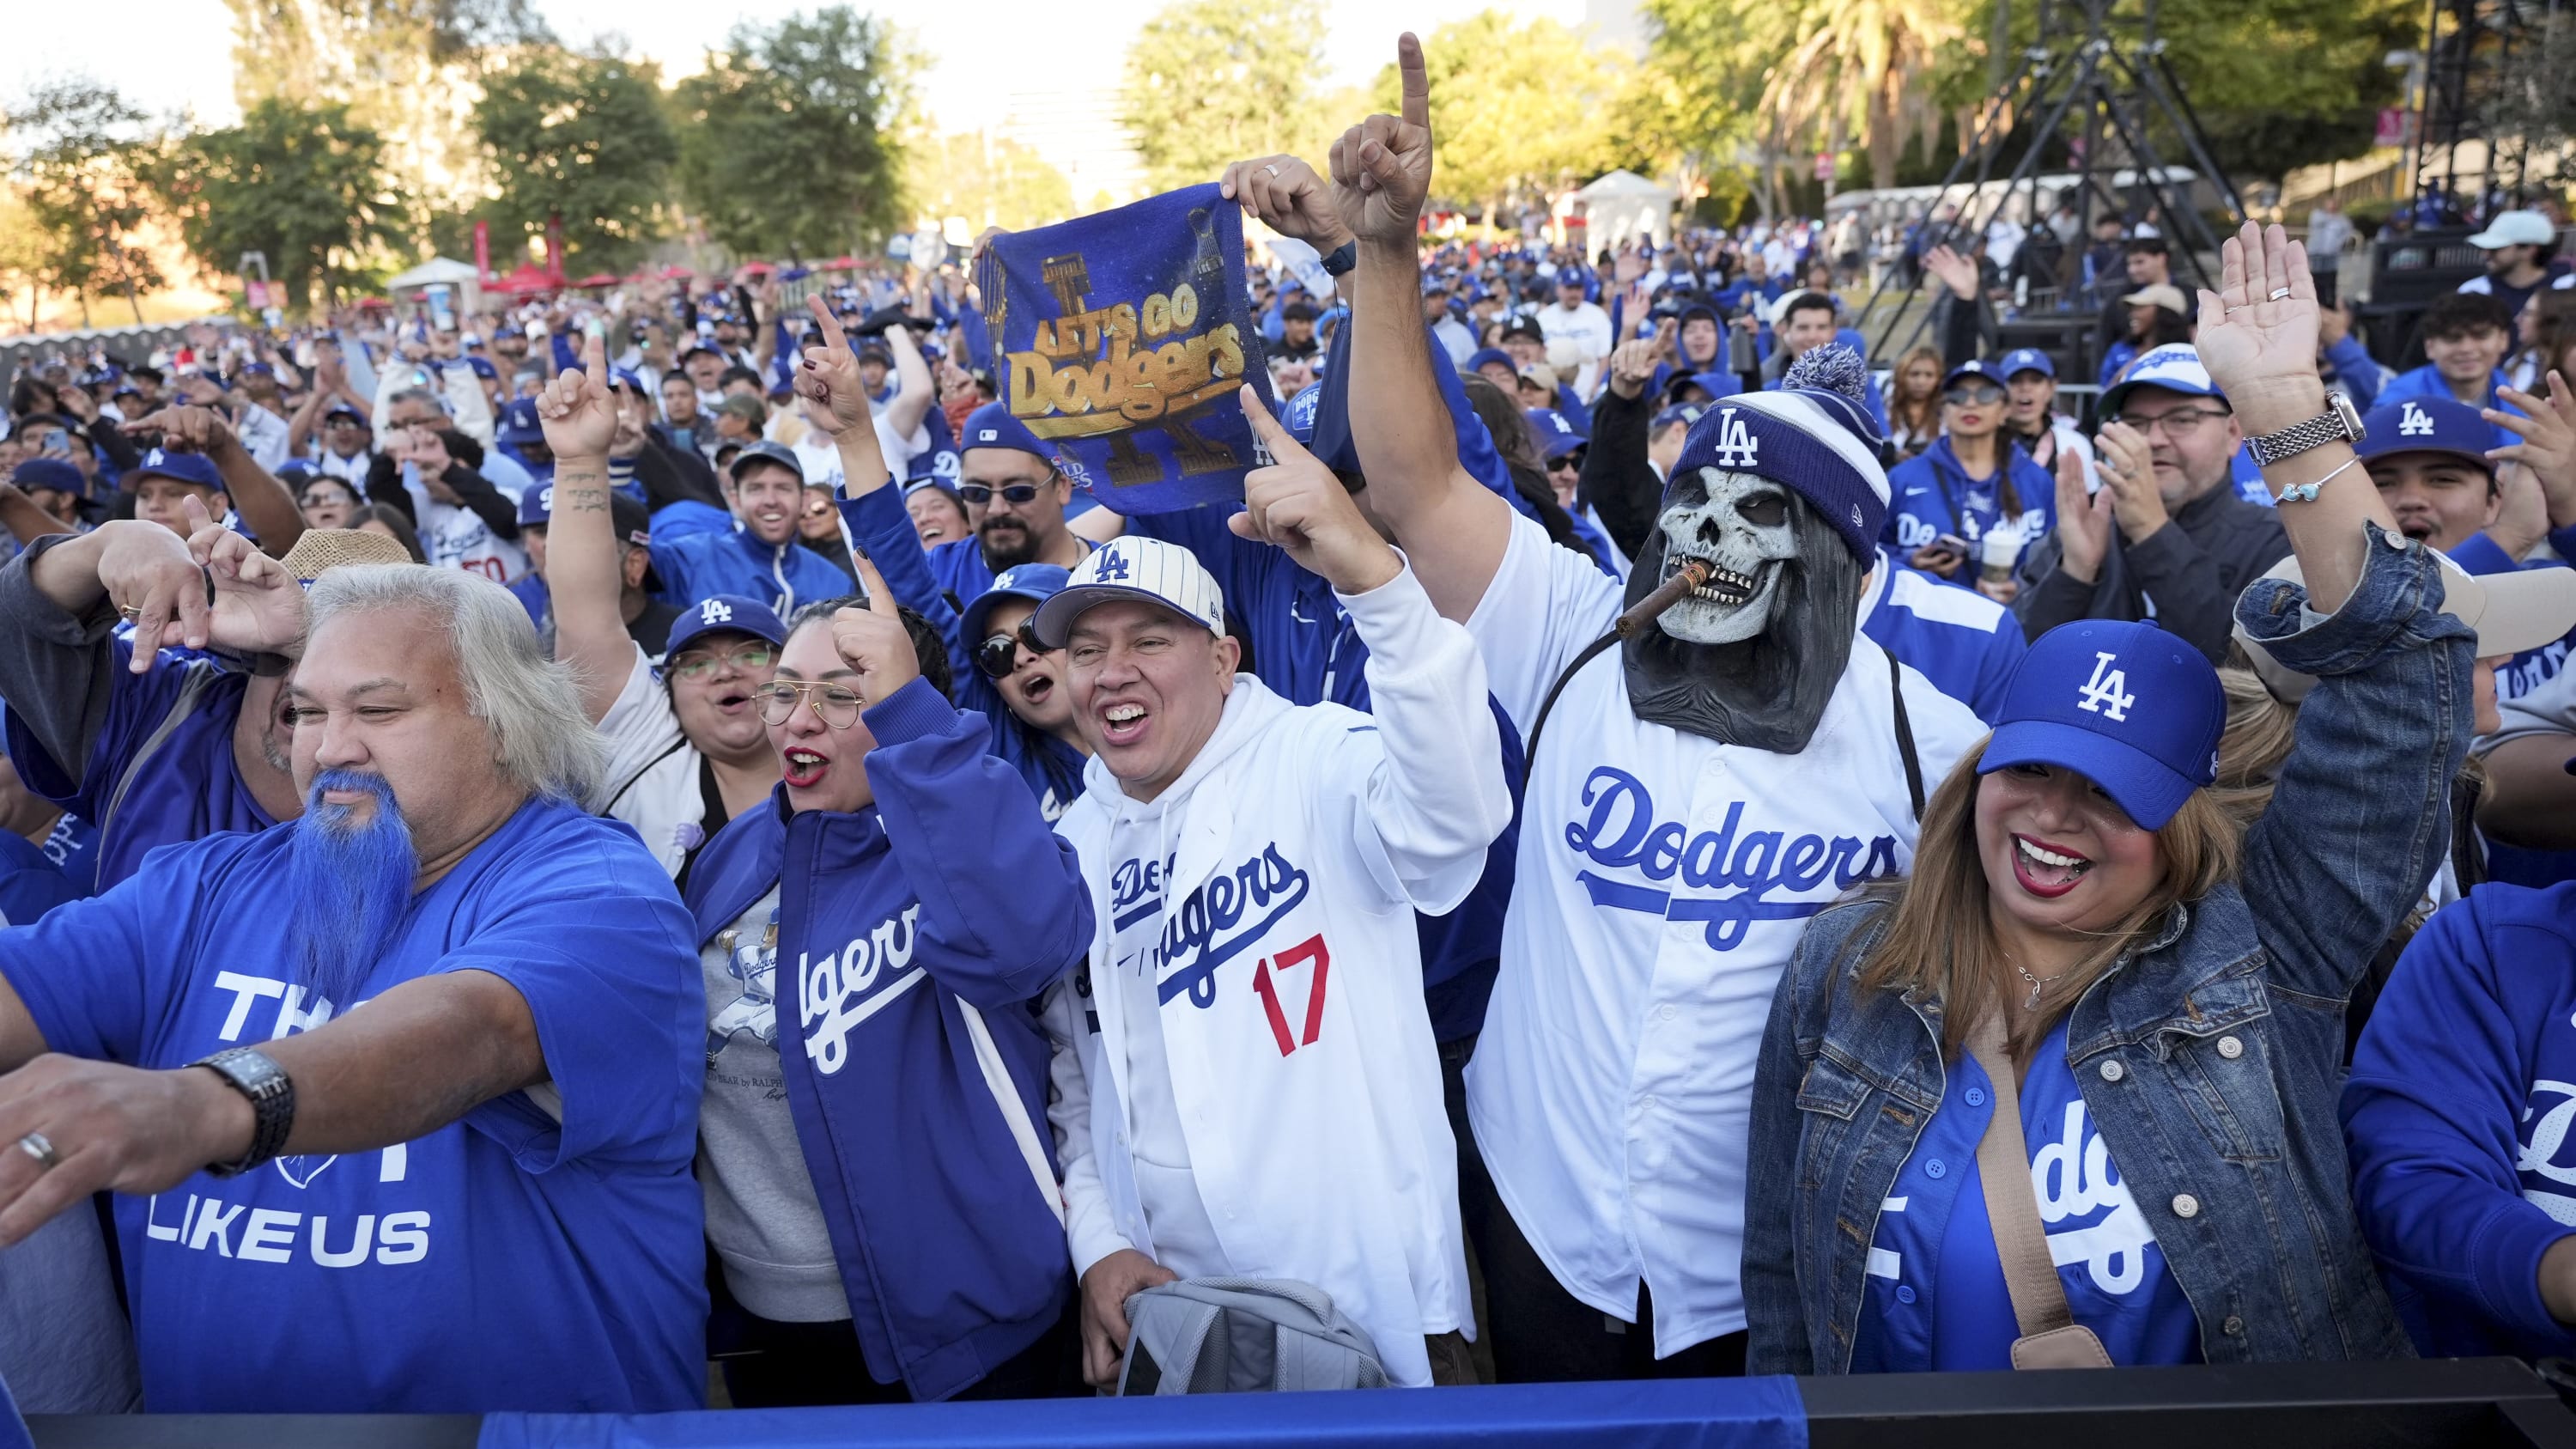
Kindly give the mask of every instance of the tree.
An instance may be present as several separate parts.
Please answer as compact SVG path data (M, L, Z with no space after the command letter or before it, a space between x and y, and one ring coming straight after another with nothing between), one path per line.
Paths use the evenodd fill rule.
M7 121L20 146L17 173L26 216L37 237L32 275L38 286L79 295L86 326L88 296L104 287L121 290L141 323L138 293L160 288L165 283L138 234L151 211L144 177L163 141L145 113L111 87L84 77L40 82Z
M1127 50L1119 115L1157 191L1215 180L1232 161L1281 152L1312 153L1323 135L1324 120L1311 104L1324 61L1311 7L1280 0L1176 0L1148 21ZM1323 156L1308 156L1321 169Z
M484 209L498 231L524 236L559 218L564 242L583 270L623 271L663 229L661 212L678 146L663 109L657 66L606 55L577 55L550 47L531 47L485 79L472 119L498 198Z
M680 81L672 98L681 123L677 178L683 199L714 240L737 253L808 257L852 249L891 230L902 219L900 126L909 107L916 62L879 21L838 4L764 28L739 24L703 72Z
M1615 62L1559 22L1544 18L1520 23L1490 8L1438 29L1424 44L1432 110L1440 123L1434 194L1467 207L1484 208L1610 169L1624 158L1609 129L1621 81ZM1391 114L1401 105L1399 77L1391 63L1378 76L1373 105Z
M287 295L309 306L318 289L326 301L404 236L406 205L387 174L383 138L351 118L351 106L328 102L300 105L272 97L251 105L238 126L191 136L180 143L158 174L159 187L178 217L185 245L208 271L229 273L245 251L260 251Z
M1070 180L1031 149L1006 137L976 132L943 135L913 156L907 188L922 215L940 220L961 216L977 231L990 226L1021 230L1066 219L1075 213Z

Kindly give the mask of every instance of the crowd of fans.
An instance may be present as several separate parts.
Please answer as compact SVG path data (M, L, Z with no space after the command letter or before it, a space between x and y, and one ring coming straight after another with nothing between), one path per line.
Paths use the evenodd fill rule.
M736 1406L1072 1395L1135 1373L1131 1316L1165 1284L1278 1279L1323 1290L1394 1384L2570 1352L2576 1333L2576 793L2576 299L2553 215L2498 207L2475 237L2490 271L2426 313L2423 367L2394 375L2357 346L2301 244L2249 225L2188 297L2152 224L1870 233L1854 215L1610 250L1419 241L1438 129L1408 36L1405 111L1353 127L1322 170L1286 155L1237 163L1222 192L1281 240L1246 275L1271 396L1243 391L1265 454L1237 508L1113 513L1010 406L967 274L949 265L639 280L599 296L369 309L287 332L204 326L161 353L37 359L11 383L0 499L0 1375L29 1410L668 1410L704 1404L711 1358ZM1992 348L1999 273L2046 251L2098 331L2086 355ZM1933 342L1868 364L1838 288L1868 272L1936 294ZM2089 428L2060 399L2062 371L2102 387Z

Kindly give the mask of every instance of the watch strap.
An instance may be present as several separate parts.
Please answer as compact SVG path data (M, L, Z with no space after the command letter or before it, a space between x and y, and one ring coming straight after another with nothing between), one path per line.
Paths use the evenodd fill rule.
M2325 412L2282 430L2248 439L2248 450L2259 465L2269 465L2334 442L2359 440L2359 435L2345 422L2344 409L2350 405L2335 406L2342 399L2330 394L2328 408Z
M253 1104L255 1115L254 1133L245 1155L229 1163L209 1163L205 1170L215 1177L234 1177L263 1164L281 1153L291 1132L296 1108L292 1079L271 1057L254 1047L242 1046L219 1051L189 1065L210 1069Z
M1355 268L1357 258L1356 239L1346 242L1322 258L1322 265L1328 275L1338 277L1346 274Z

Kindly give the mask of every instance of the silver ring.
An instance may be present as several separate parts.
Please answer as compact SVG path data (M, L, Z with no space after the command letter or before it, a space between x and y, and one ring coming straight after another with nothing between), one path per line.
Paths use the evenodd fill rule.
M2284 285L2268 294L2267 300L2275 302L2289 298L2293 295L2293 288Z
M1265 175L1275 178L1279 173L1279 168L1276 163L1265 164L1264 171Z
M52 1144L42 1133L31 1131L18 1139L17 1146L29 1156L35 1159L42 1168L49 1170L59 1165L59 1158Z

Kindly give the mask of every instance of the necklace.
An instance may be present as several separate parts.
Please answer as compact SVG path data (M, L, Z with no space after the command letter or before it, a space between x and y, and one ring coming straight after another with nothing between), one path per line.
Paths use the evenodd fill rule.
M2016 962L2014 969L2021 978L2030 984L2031 989L2025 1004L2025 1011L2035 1009L2045 986L2051 984L2064 975L2064 971L2045 977L2035 976Z

